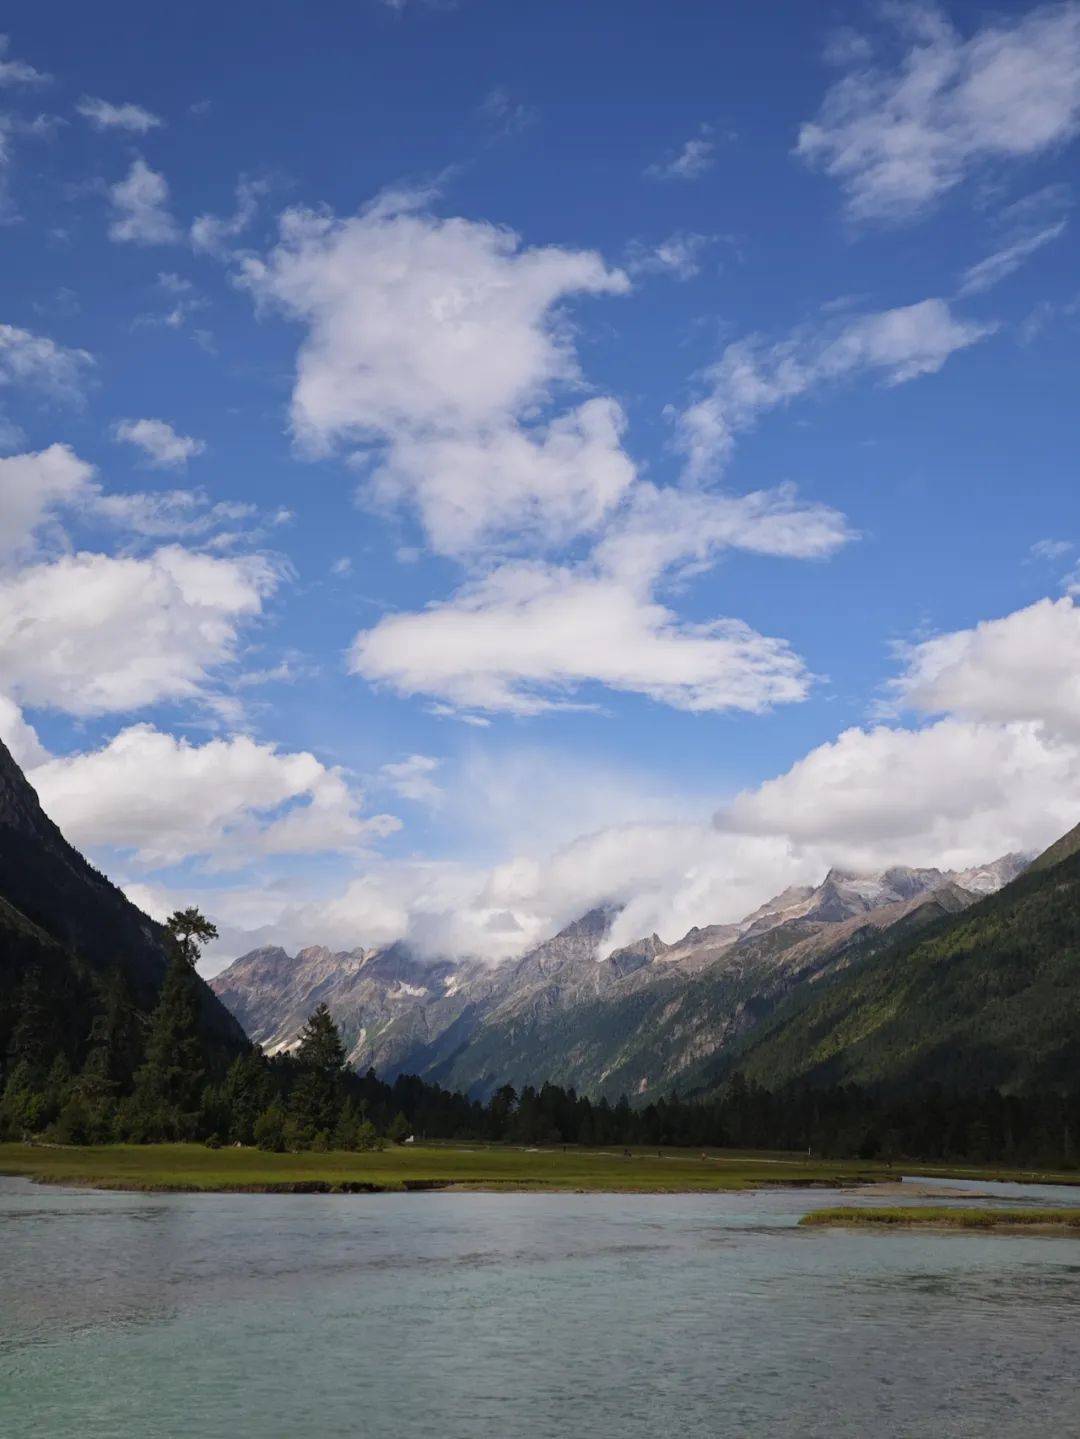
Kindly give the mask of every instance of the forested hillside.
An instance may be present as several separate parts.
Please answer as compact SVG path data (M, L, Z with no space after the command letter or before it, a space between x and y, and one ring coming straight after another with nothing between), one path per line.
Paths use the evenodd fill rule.
M969 1091L992 1086L1007 1091L1074 1088L1080 1067L1080 858L1069 835L1019 878L960 914L940 921L924 934L897 942L787 1000L758 1032L726 1057L721 1073L738 1069L772 1086L797 1077L817 1083L855 1082L898 1088L937 1082Z
M68 843L42 810L36 795L5 747L0 743L0 1087L13 1078L35 1114L58 1111L76 1089L89 1101L114 1100L132 1090L155 1035L154 1025L177 958L174 937L140 911ZM213 1077L249 1047L240 1027L189 965L180 986L201 1073ZM168 1059L169 1035L159 1033L163 1065ZM43 1111L36 1099L48 1090L51 1098Z

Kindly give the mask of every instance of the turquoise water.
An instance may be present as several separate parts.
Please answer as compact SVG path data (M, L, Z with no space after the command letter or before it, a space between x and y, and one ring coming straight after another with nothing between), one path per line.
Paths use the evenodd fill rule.
M0 1434L13 1439L227 1439L357 1436L367 1439L482 1439L686 1436L1053 1436L1080 1433L1080 1240L1034 1237L798 1230L798 1216L831 1196L796 1192L682 1197L434 1194L355 1196L153 1196L54 1190L0 1179Z

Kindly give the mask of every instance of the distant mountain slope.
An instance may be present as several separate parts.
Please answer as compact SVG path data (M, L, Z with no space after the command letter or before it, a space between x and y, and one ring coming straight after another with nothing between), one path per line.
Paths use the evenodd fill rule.
M1075 1085L1080 1074L1080 849L1073 831L1006 887L918 936L899 938L811 990L795 994L724 1063L770 1085L795 1077L822 1083L846 1082L899 1086L936 1082L966 1088L993 1086L1010 1090Z
M471 960L420 963L401 945L336 954L315 946L291 958L278 948L257 950L238 960L212 982L216 992L244 1024L250 1036L272 1050L289 1046L316 1002L326 1001L342 1027L355 1067L373 1066L384 1076L409 1071L453 1088L486 1095L503 1083L523 1084L551 1080L593 1094L645 1094L693 1084L724 1049L770 1014L792 989L879 945L886 931L917 928L974 902L976 892L1004 882L1024 866L1023 856L1011 856L961 876L902 866L868 877L832 870L821 885L790 888L739 923L695 928L673 946L651 936L599 959L616 910L594 910L519 959L494 968Z
M87 1004L94 979L115 964L121 965L138 1006L147 1011L154 1002L167 963L160 929L76 851L42 810L36 794L5 746L0 742L0 1060L17 1019L20 988L28 971L38 974L65 1025L79 1029L72 1041L82 1043ZM240 1026L204 984L201 989L203 1027L211 1044L236 1052L247 1043Z

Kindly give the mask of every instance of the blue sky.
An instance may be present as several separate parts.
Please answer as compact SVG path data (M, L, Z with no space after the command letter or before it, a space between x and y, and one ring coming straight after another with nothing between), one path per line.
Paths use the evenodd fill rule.
M626 903L617 939L737 917L789 882L819 879L828 865L966 864L1043 844L1080 817L1075 356L1080 318L1073 207L1080 106L1080 7L555 4L362 0L353 5L150 12L136 5L11 7L0 65L0 297L0 727L65 831L154 913L195 899L224 931L214 963L258 940L364 945L406 936L423 949L511 954L602 898Z

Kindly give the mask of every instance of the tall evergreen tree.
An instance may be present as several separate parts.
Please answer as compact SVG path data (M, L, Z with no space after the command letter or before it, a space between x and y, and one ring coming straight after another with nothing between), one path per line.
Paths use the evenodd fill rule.
M326 1004L322 1002L309 1018L302 1031L294 1062L299 1066L299 1074L292 1091L290 1109L300 1134L308 1143L320 1135L330 1137L336 1128L344 1095L345 1078L347 1071L346 1054L339 1030Z
M206 1078L203 1046L199 1030L200 994L194 967L202 940L216 937L217 930L194 908L174 913L165 925L171 939L172 956L156 1004L150 1018L144 1062L138 1073L131 1109L136 1129L148 1138L192 1138L197 1133L202 1091Z

